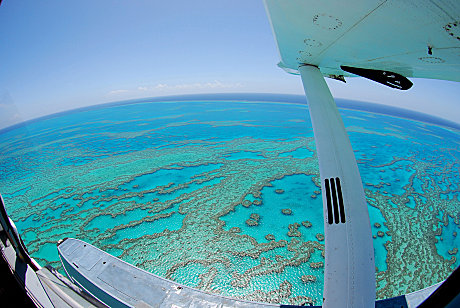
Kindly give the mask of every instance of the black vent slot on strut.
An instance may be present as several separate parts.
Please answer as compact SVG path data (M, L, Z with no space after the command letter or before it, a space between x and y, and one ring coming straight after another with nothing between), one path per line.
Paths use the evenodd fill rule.
M327 179L325 179L325 183L326 195L327 202L328 218L328 223L331 224L333 223L333 214L331 200L330 191L329 180Z
M326 202L327 208L327 220L329 224L334 224L345 223L346 221L345 209L344 206L342 192L340 179L337 177L335 178L325 179Z

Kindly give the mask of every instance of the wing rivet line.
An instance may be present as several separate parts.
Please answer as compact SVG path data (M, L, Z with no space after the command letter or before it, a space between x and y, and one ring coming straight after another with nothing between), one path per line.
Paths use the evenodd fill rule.
M418 58L419 60L423 62L435 64L440 63L444 63L445 61L444 59L437 57L429 56L425 56L427 57L422 57Z
M346 221L345 209L344 205L342 192L340 179L337 177L335 178L325 179L326 204L327 206L327 222L330 224L334 224L345 223Z
M313 24L317 25L326 30L335 30L341 27L342 25L342 21L336 17L323 13L321 14L316 14L313 18Z
M452 37L458 39L456 40L460 40L460 26L458 29L457 27L460 23L460 21L456 21L448 24L444 26L444 30Z

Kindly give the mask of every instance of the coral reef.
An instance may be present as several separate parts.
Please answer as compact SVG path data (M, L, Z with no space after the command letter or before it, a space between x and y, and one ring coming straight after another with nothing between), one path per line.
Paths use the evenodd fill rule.
M322 262L311 262L310 265L311 268L320 268L324 267L324 262L320 261Z
M317 279L317 277L313 275L302 275L301 278L302 282L306 283L311 282L315 282Z
M299 223L295 223L293 224L289 224L288 228L289 230L287 234L290 237L300 237L301 235L300 231L298 231L298 229L300 226L300 224Z
M292 214L292 210L288 208L283 209L281 210L282 214L286 215L290 215Z
M260 223L256 220L250 218L245 221L245 222L247 226L258 226L259 224Z
M285 281L280 284L279 289L267 292L261 290L257 290L253 293L245 297L245 298L253 301L262 302L266 302L270 303L277 304L281 303L283 300L287 300L290 296L291 294L292 284L287 281Z
M251 226L255 226L259 225L260 215L256 213L252 213L250 216L250 218L246 220L246 225Z
M323 257L322 208L318 205L321 185L311 131L277 134L289 120L281 118L268 124L265 120L235 120L213 114L213 121L205 120L196 110L226 109L225 104L197 105L186 103L146 103L92 110L60 116L27 124L27 131L17 128L0 133L0 172L0 190L6 202L8 212L16 223L31 255L41 263L61 267L54 244L63 237L76 237L90 242L98 247L146 270L207 291L249 299L288 304L321 304ZM458 240L456 228L459 224L458 131L418 122L347 110L360 115L360 119L345 118L355 123L348 128L364 183L372 224L379 231L373 235L379 270L376 274L378 299L414 291L445 279L457 264ZM311 185L299 199L271 209L264 190L267 186L279 201L291 198L289 180L294 174L311 177ZM263 290L250 289L255 280L274 279L275 273L284 278ZM264 215L271 210L279 217L280 232L263 229L269 222ZM317 282L308 284L311 293L301 293L299 284L316 276ZM230 213L244 213L238 221L227 223L223 218ZM233 137L235 126L238 130L255 129L243 137ZM282 107L307 113L306 106L291 105ZM240 103L236 110L258 110ZM270 137L263 139L260 128L270 130ZM286 180L280 187L273 181ZM303 155L297 149L304 149L310 155ZM258 240L249 234L259 232ZM260 111L246 113L256 117ZM199 137L192 136L195 127Z
M238 227L231 227L229 231L233 233L241 233L241 229Z
M243 206L246 207L250 207L252 204L252 202L248 200L244 200L242 203Z
M323 234L319 233L315 235L317 236L316 237L318 241L324 241L324 237L325 238Z

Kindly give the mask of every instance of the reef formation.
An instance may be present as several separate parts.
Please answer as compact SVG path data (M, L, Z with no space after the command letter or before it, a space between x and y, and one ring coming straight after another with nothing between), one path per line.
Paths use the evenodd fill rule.
M24 127L0 133L0 149L4 154L0 159L0 189L11 217L16 222L30 253L41 263L60 267L55 246L59 238L70 237L82 239L141 268L203 290L247 299L287 304L321 304L324 263L324 233L318 169L313 139L306 106L293 104L218 102L179 102L175 103L147 103L117 106L72 113L31 123ZM376 258L377 296L381 298L395 296L426 287L443 279L457 266L459 211L459 132L415 121L358 111L344 110L343 114L358 161L368 203ZM274 108L278 119L270 121Z

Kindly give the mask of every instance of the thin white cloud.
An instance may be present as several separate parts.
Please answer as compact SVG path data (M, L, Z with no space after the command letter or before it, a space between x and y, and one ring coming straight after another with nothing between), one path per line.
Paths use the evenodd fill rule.
M181 90L185 90L208 89L221 89L238 88L242 87L242 83L223 83L217 80L213 80L215 81L202 83L200 82L194 83L172 84L160 83L154 86L139 86L137 89L140 91L162 91Z
M123 89L119 89L117 90L113 90L107 93L107 95L116 95L124 93L129 92L129 90Z
M241 88L244 86L240 83L224 83L217 80L209 82L183 83L179 84L175 84L159 83L155 85L140 85L134 88L130 89L119 89L113 90L107 93L106 92L106 96L119 99L126 99L135 97L139 97L153 95L171 94L188 93L203 93L208 92L212 90L227 89L232 89Z
M170 88L170 86L166 84L158 84L152 88L157 89L161 89Z

